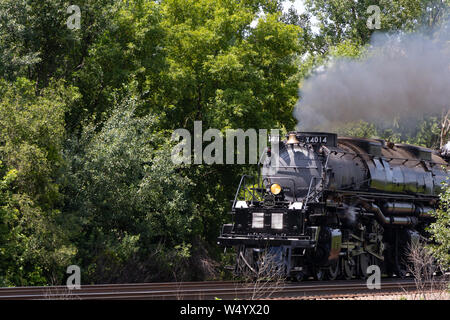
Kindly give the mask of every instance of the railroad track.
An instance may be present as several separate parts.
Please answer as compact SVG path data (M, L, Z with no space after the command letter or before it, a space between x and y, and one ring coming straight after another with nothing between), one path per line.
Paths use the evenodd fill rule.
M234 282L203 282L161 283L127 284L101 285L82 285L80 289L69 290L64 286L40 287L24 287L0 288L0 300L41 300L52 299L108 300L112 299L131 300L205 300L222 299L227 300L231 299L274 298L292 298L311 299L366 294L374 294L415 291L416 287L413 280L399 280L387 279L382 281L380 290L368 290L365 281L360 280L344 281L316 282L287 283L277 285L270 283L262 285Z

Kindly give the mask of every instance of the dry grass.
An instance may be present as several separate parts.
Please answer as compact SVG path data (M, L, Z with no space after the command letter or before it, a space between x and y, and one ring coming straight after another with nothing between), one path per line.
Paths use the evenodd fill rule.
M425 300L420 298L420 295L414 292L412 293L406 293L388 294L379 294L355 296L345 297L339 297L331 299L322 299L324 300ZM450 293L446 291L441 292L430 292L427 296L428 300L450 300Z
M424 240L420 241L412 242L408 245L408 271L414 278L416 286L416 290L413 294L407 293L408 300L448 300L449 292L449 275L445 273L443 266L438 263L427 246L426 245Z
M238 264L239 276L244 282L246 287L250 290L251 294L249 299L254 300L270 298L274 293L281 291L285 281L285 276L283 268L280 264L276 254L273 253L268 250L264 250L259 253L258 259L250 265L241 252L241 255Z
M55 287L52 286L45 290L44 299L47 300L80 300L80 297L76 295L77 290L71 290L66 287L57 286Z

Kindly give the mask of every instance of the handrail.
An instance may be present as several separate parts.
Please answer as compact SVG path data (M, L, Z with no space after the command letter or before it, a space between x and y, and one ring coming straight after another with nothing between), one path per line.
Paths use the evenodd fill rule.
M304 207L305 209L310 199L311 194L311 190L313 182L314 181L319 178L315 177L317 176L313 176L310 182L310 184L308 190L307 197L306 195ZM316 193L318 189L316 187L314 191ZM323 178L320 178L321 182L323 182Z
M308 203L311 190L311 189L313 182L316 178L316 176L313 176L310 181L310 182L307 195L305 199L305 202L304 207L306 207L307 203Z
M409 158L388 157L381 156L377 156L367 153L358 153L345 151L339 150L341 151L331 150L330 149L330 154L333 153L336 155L338 154L342 154L343 156L348 154L349 155L358 156L362 157L363 156L367 156L371 158L376 158L383 159L387 161L387 159L391 159L387 162L389 162L393 160L400 160L405 162L403 164L409 161L416 161L419 163L423 161L430 163L435 165L450 166L450 164L444 164L432 161L433 160L428 160Z
M235 209L235 207L240 190L241 190L242 184L244 181L244 199L245 197L245 190L246 190L251 194L253 199L256 200L257 200L255 196L245 185L245 179L246 177L253 178L253 176L247 175L242 175L238 188L236 192L232 207L232 209Z
M239 192L241 188L242 183L245 179L246 175L242 175L238 188L235 195L234 201L232 207L233 210L235 207L235 206Z
M328 168L328 164L331 153L330 152L327 156L324 167L325 173Z
M248 190L246 191L249 192L251 194L252 198L252 204L254 199L256 201L257 199L252 191L250 191L250 189L246 186L248 185L244 184L244 190ZM245 198L245 192L244 194L244 200Z

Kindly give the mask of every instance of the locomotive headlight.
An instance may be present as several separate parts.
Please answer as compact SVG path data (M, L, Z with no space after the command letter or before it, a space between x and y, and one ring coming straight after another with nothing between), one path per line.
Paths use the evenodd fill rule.
M254 212L252 215L252 228L261 229L264 227L264 213L260 213Z
M274 229L280 230L283 229L283 214L281 213L273 213L271 216L271 228Z
M271 185L270 190L272 194L276 195L280 194L280 193L282 189L280 185L275 183Z

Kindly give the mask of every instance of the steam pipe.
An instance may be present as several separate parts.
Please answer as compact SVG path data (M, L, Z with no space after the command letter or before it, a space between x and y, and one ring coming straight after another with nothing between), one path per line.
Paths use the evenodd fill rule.
M375 213L378 219L382 224L399 225L413 225L417 222L415 218L413 217L386 217L382 212L380 208L375 204L370 204L366 202L363 202L363 206L367 211Z
M417 210L418 216L421 218L431 218L433 217L433 213L434 209L430 207L418 207Z

